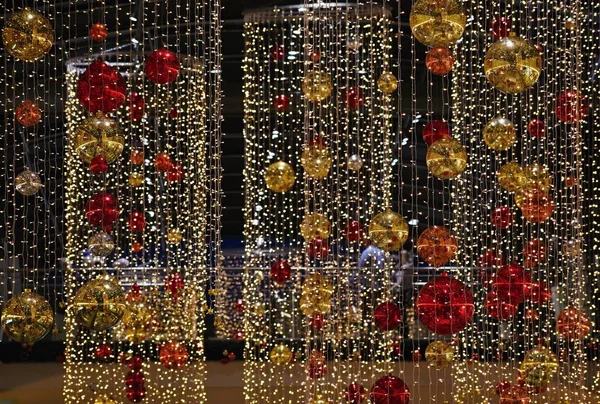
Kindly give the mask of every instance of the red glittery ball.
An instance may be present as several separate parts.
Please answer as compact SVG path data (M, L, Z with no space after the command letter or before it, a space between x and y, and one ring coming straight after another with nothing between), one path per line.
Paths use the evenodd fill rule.
M344 397L346 402L353 404L359 404L363 403L366 398L366 390L363 386L358 383L354 382L354 383L349 384L344 392Z
M329 247L327 241L320 238L316 238L309 243L309 255L314 258L321 259L326 258L329 253Z
M166 84L172 82L178 77L180 69L180 64L176 54L170 50L162 48L154 51L148 55L145 64L145 72L148 79L156 84Z
M182 344L177 341L172 341L162 345L160 348L159 355L160 362L168 369L177 369L182 367L188 362L189 356L186 346Z
M145 103L145 101L142 95L135 92L130 95L129 107L130 109L130 119L133 121L139 121L143 118Z
M410 401L410 392L407 386L401 378L391 375L382 377L373 384L370 394L370 399L373 404L408 404Z
M131 248L133 253L139 253L143 250L143 246L142 243L136 241L132 243L132 247Z
M126 376L125 382L128 387L131 386L139 385L144 384L144 377L142 372L138 371L130 371Z
M556 100L555 111L556 114L559 119L566 123L574 123L579 121L589 114L589 103L583 94L576 90L567 90L558 96Z
M425 63L428 70L430 70L433 74L443 76L449 73L452 69L455 59L454 55L448 48L442 47L436 47L431 49L427 53Z
M154 164L155 168L159 171L166 172L170 169L173 163L172 162L170 156L166 153L158 153L154 160Z
M92 225L105 227L110 226L115 222L120 212L118 208L116 198L112 195L108 194L104 192L100 192L91 197L86 206L86 215L87 219Z
M184 171L182 166L183 165L174 163L170 167L167 172L167 181L172 182L179 182L183 180L185 175L184 176Z
M107 38L108 34L108 30L105 24L101 23L95 23L90 27L89 34L93 41L99 42L104 40Z
M508 36L512 28L512 24L508 18L500 16L496 16L493 20L491 24L491 31L494 38L498 39L503 38Z
M531 268L537 265L546 261L547 255L547 251L545 243L541 239L537 238L533 238L526 243L523 250L524 259L524 263L525 267Z
M500 299L496 291L492 291L487 294L484 305L487 312L491 317L502 320L506 320L512 318L517 313L519 304L522 300L522 295L518 295L513 298L513 292L508 292L504 294L504 298Z
M138 371L142 368L143 362L142 358L138 356L133 356L128 362L128 367L132 370Z
M344 230L344 236L348 241L357 242L363 239L364 235L363 229L359 221L353 220L348 222Z
M177 119L178 117L178 112L177 108L173 107L169 112L169 117L172 119Z
M127 399L131 402L137 403L143 401L146 395L146 391L144 385L137 385L126 389L126 395Z
M38 105L32 101L28 100L25 100L16 107L15 114L16 119L19 123L25 127L29 127L34 125L40 122L42 117L42 112Z
M374 323L378 328L383 330L388 331L392 330L396 328L400 325L402 317L401 311L395 303L390 301L379 304L375 309L373 315L374 319Z
M327 374L327 369L324 363L315 363L313 364L309 364L308 369L309 377L312 379L319 379Z
M324 319L323 314L319 313L314 313L311 319L311 323L312 327L316 330L320 330L324 325L325 323Z
M184 281L182 277L179 273L172 273L174 274L169 274L165 280L165 289L170 290L171 294L176 295L183 289L185 285Z
M137 233L142 232L143 232L144 229L146 224L144 215L142 212L134 211L132 212L131 212L128 218L128 224L131 232Z
M245 311L246 307L246 306L243 300L241 299L237 299L233 304L233 308L236 313L242 313Z
M95 356L97 359L104 360L108 359L113 355L113 351L111 347L107 344L101 344L95 351Z
M527 130L533 138L541 138L545 136L546 130L545 122L538 119L533 119L528 123L527 128Z
M345 98L347 107L351 109L357 109L361 107L364 103L365 99L363 94L359 87L351 86L346 91Z
M443 275L428 282L419 292L416 303L418 317L425 327L437 334L445 335L457 333L466 327L472 320L474 312L473 296L463 283L444 274Z
M505 206L500 206L493 209L491 216L491 224L497 228L502 229L506 229L510 227L513 223L513 216L509 207Z
M274 102L274 106L277 112L281 112L286 111L289 107L290 103L289 98L287 95L280 95L275 98Z
M80 76L77 88L77 97L83 107L87 110L93 113L100 111L106 114L115 110L125 101L126 95L126 84L121 74L102 61L94 61L88 67L84 73Z
M321 54L320 50L314 50L310 52L309 57L312 62L315 63L319 62L321 59Z
M432 144L443 137L450 137L450 131L447 123L439 120L435 120L426 124L423 129L423 139L428 146Z
M507 300L509 298L514 302L520 303L525 297L529 297L531 294L532 286L531 275L529 271L526 271L520 266L515 263L511 263L499 269L494 277L492 284L493 289L498 292L498 297L503 300Z
M511 387L511 383L510 382L506 380L502 380L496 384L494 391L495 391L496 395L501 395L503 392Z
M105 158L101 155L96 155L92 160L89 167L91 172L95 174L100 174L105 172L108 170L109 166Z
M270 271L270 276L277 284L281 285L288 281L291 277L291 268L289 264L284 260L279 260L272 264Z
M285 58L285 52L284 47L280 45L275 45L271 50L271 56L273 60L279 62L284 60Z

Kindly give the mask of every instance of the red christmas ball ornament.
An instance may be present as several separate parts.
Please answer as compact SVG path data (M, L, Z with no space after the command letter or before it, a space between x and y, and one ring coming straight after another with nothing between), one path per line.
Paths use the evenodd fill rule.
M555 113L560 120L566 123L574 123L579 121L589 114L589 102L583 94L576 90L569 90L565 91L557 97L555 107Z
M420 361L421 359L421 354L420 350L417 349L412 352L412 360L416 362Z
M105 172L108 170L109 166L105 158L101 155L96 155L92 160L89 167L90 171L95 174L100 174Z
M501 16L497 16L492 20L491 27L491 32L495 39L503 38L508 36L512 28L512 24L508 18Z
M321 54L320 50L314 50L310 52L309 57L312 62L315 63L319 62L321 59Z
M236 331L232 336L232 337L234 340L238 340L240 341L244 340L245 336L243 332L241 331Z
M290 101L288 96L286 95L280 95L275 98L274 103L275 110L278 112L282 112L286 111L289 107L290 105Z
M133 356L127 363L128 367L132 370L137 371L141 370L143 365L143 361L141 357L137 356Z
M15 114L16 120L25 127L30 127L40 122L42 117L42 112L38 105L32 101L28 100L24 100L16 107Z
M363 105L365 100L362 92L359 87L351 86L346 90L345 99L347 107L351 109L359 109Z
M546 129L545 122L541 120L537 119L534 119L529 122L527 126L527 130L533 138L540 138L544 137L546 133Z
M534 282L532 285L530 298L533 303L541 305L546 303L550 301L552 297L552 293L548 286L547 286L545 282Z
M314 380L319 379L323 377L327 374L327 369L324 363L316 363L312 364L309 364L308 369L309 377Z
M452 69L455 59L454 55L448 48L442 47L434 47L427 52L425 61L426 67L432 74L443 76L449 73Z
M344 392L344 398L346 402L353 404L360 404L364 402L366 398L366 389L358 383L354 382L349 384Z
M432 144L443 137L450 137L450 132L449 127L446 122L438 120L434 120L426 124L423 129L423 139L428 146Z
M359 221L353 220L348 222L344 229L344 236L348 241L355 242L361 241L364 237L364 231Z
M498 296L502 299L510 297L514 301L519 301L519 303L526 297L531 296L532 286L531 273L515 263L511 263L499 269L494 277L492 284L494 290L498 292Z
M402 315L400 310L396 304L390 301L388 301L378 305L375 309L373 314L374 322L375 326L382 330L389 331L397 328L400 324L402 319Z
M384 376L377 380L373 385L370 392L370 399L372 404L408 404L410 401L410 392L407 386L403 380L390 374L391 375Z
M457 333L466 327L466 325L472 321L474 312L473 296L463 283L455 279L450 278L445 273L441 276L430 281L420 290L417 297L416 306L418 317L425 327L437 334L446 335Z
M186 347L182 344L177 341L171 341L162 345L159 352L159 359L162 364L168 369L177 369L183 367L187 362L189 358L189 355Z
M130 371L126 376L125 382L128 387L131 386L143 384L145 380L144 379L143 373L139 371Z
M108 30L105 24L98 22L99 23L95 23L90 27L89 34L90 36L93 41L100 42L106 39L108 35Z
M524 260L524 265L528 268L532 268L541 263L545 262L547 258L547 250L546 245L541 239L537 238L533 238L526 243L523 250Z
M494 391L495 391L496 395L500 396L501 394L512 386L509 380L502 380L496 384Z
M144 163L144 153L143 149L133 149L130 154L130 158L129 159L130 163L136 165L140 165Z
M282 285L286 283L291 277L291 268L289 264L284 260L279 260L272 264L270 271L270 276L277 284Z
M170 291L173 297L177 297L180 291L184 289L185 283L182 277L179 273L173 273L169 274L165 280L165 284L164 285L166 290Z
M529 309L525 312L524 317L524 319L529 322L536 321L538 320L540 316L538 312L534 309Z
M146 224L144 214L143 212L142 212L135 211L131 212L128 218L128 224L131 232L136 233L144 232L143 231L144 229Z
M326 258L329 253L329 247L327 241L320 238L316 238L309 243L309 255L314 258L318 259L322 259Z
M507 320L513 317L517 313L519 304L522 302L522 295L519 295L512 299L512 292L505 293L503 299L499 299L497 292L492 291L487 294L484 305L487 312L491 317L501 320Z
M102 61L94 61L88 67L84 73L80 76L77 88L77 97L83 107L90 112L94 113L100 111L106 114L115 110L125 101L126 95L126 84L121 74Z
M511 211L509 207L505 206L501 206L494 208L491 214L491 224L497 228L502 229L506 229L512 226L513 222L513 216Z
M325 323L324 319L323 314L319 313L314 313L311 319L311 325L315 330L319 330L323 327Z
M133 92L129 98L129 106L130 110L129 114L131 121L139 121L143 118L145 103L144 97L140 94Z
M178 117L178 112L177 108L173 107L169 112L169 117L172 119L177 119Z
M158 153L154 160L154 165L157 170L162 172L166 172L170 169L173 164L170 157L168 153Z
M97 359L102 360L106 360L110 359L113 355L113 351L109 344L102 344L97 348L96 349L94 354Z
M184 178L184 170L181 164L173 163L167 172L167 181L172 182L181 182Z
M143 246L142 243L135 241L137 242L133 242L131 248L132 252L136 254L141 252L143 250Z
M172 82L178 77L180 69L180 63L175 53L165 48L161 48L152 52L147 58L145 64L145 73L149 80L156 84L166 84Z
M237 299L233 304L233 308L235 312L239 313L243 313L245 310L246 306L243 300L241 299Z
M95 226L101 226L105 228L110 227L116 220L120 212L118 208L116 198L112 195L104 192L100 192L91 197L86 206L86 216L88 221Z
M146 390L144 384L139 384L141 385L136 385L129 387L126 388L126 395L127 399L131 402L138 403L142 401L146 396Z
M279 45L275 45L271 50L271 56L274 61L279 62L283 61L285 58L285 50L283 46Z
M126 296L126 301L130 303L141 301L143 297L141 292L141 288L136 281L132 286L129 292Z

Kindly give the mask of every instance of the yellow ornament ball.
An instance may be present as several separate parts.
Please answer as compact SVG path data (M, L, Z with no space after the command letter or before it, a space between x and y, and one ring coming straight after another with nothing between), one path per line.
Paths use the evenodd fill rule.
M486 53L484 61L484 70L486 77L492 86L503 92L508 93L515 94L523 92L533 87L536 83L540 75L542 62L540 53L538 49L525 39L517 37L512 32L510 35L500 39L493 44Z
M442 341L434 341L427 346L425 353L425 358L428 364L432 367L439 370L446 368L452 364L454 356L454 351L452 346L448 342Z
M176 244L180 243L183 239L183 234L178 230L170 230L167 235L167 241L172 244Z
M137 173L133 172L129 174L128 178L128 182L130 186L135 187L139 187L143 185L144 179L144 175L141 173Z
M321 179L327 176L332 164L332 155L328 148L322 142L313 142L312 144L308 145L302 153L301 158L301 164L307 174L311 177L317 179Z
M119 157L124 147L124 138L121 130L115 122L105 116L100 111L97 114L86 119L77 127L73 140L74 150L84 162L90 163L95 156L102 155L108 164Z
M375 246L386 251L393 251L401 248L408 238L408 225L403 217L399 214L388 209L387 210L376 215L371 221L369 225L369 238Z
M330 404L332 403L328 400L319 395L316 397L311 399L309 403L310 404Z
M434 142L429 148L426 157L426 162L429 172L436 177L443 179L449 179L457 176L464 171L467 165L467 154L463 146L455 139L448 137L444 137Z
M48 302L41 296L34 293L29 290L26 290L20 294L13 296L6 304L2 312L1 322L4 333L14 340L22 344L28 345L32 345L46 335L51 329L54 321L52 308Z
M319 238L324 239L328 238L331 233L331 224L325 215L318 213L312 213L305 216L300 226L300 231L305 240L309 242Z
M330 96L333 88L331 76L325 72L319 71L312 71L314 72L309 72L303 80L302 85L302 90L305 97L310 101L319 102L324 100Z
M398 82L396 77L390 71L382 73L377 82L378 88L385 94L391 94L398 89Z
M73 300L73 305L77 319L87 328L97 331L105 330L110 328L120 321L126 311L124 294L123 290L116 278L108 275L104 275L86 283L78 290Z
M281 344L276 346L270 351L269 358L271 362L276 365L283 365L291 362L293 358L293 354L289 347L283 344Z
M413 5L411 10L409 23L413 34L418 41L429 47L447 46L455 42L460 39L464 31L467 21L467 17L460 3L455 0L417 0Z
M540 345L528 351L520 367L520 374L526 383L536 387L540 387L548 384L558 371L558 361L555 355L549 348Z
M483 139L487 146L492 150L501 151L507 150L512 147L516 140L517 136L517 132L513 123L509 120L503 117L497 117L490 120L483 129Z
M528 190L535 191L541 191L548 192L552 186L552 178L548 171L546 167L537 163L533 163L524 168L524 173L526 180L525 186Z
M325 314L330 310L331 304L331 297L333 293L333 286L329 280L320 274L314 274L307 277L302 286L300 302L300 308L303 314L310 316L314 314Z
M108 395L100 395L95 398L94 404L116 404L116 401L112 400Z
M517 191L521 189L525 186L527 181L524 173L524 169L516 162L509 162L500 168L497 174L498 181L501 187L511 192Z
M14 13L6 22L3 32L3 41L7 52L17 59L24 61L33 61L47 54L51 48L55 39L53 28L50 22L41 14L27 7L20 11Z
M271 164L266 170L265 177L266 185L271 191L279 193L289 191L295 183L295 173L292 167L287 163L283 161L278 161Z
M151 325L153 314L151 309L144 298L141 298L127 302L126 309L121 322L123 333L123 337L130 342L136 344L142 343L150 337L151 329Z

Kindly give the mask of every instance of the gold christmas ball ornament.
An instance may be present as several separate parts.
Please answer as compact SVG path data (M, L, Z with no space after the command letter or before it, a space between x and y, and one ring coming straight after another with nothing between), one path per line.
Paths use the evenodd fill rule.
M91 236L88 242L88 247L90 251L94 256L99 257L107 257L113 252L115 247L115 243L113 237L107 233L102 231Z
M305 97L310 101L319 102L324 100L330 96L333 88L331 76L325 72L319 71L312 71L314 72L309 72L303 80L302 85L302 90Z
M552 186L552 178L550 174L548 169L544 166L537 163L533 163L524 168L524 174L526 181L525 187L531 191L539 191L548 192Z
M17 342L27 345L32 345L46 335L52 328L54 320L51 305L42 297L28 290L26 290L20 294L13 296L6 304L2 312L1 322L4 333Z
M95 156L102 155L108 164L118 158L123 150L124 146L124 138L121 130L115 122L105 116L100 111L97 114L86 119L78 126L73 139L74 143L74 150L84 162L90 163Z
M413 34L418 41L429 47L447 46L455 42L460 39L464 31L467 21L467 17L460 3L455 0L417 0L413 5L410 14L410 26Z
M121 321L123 338L134 344L139 344L151 337L151 333L153 316L153 312L144 298L133 300L126 304L126 309Z
M515 94L523 92L533 87L537 81L540 75L542 62L540 53L536 47L531 44L527 39L516 37L512 31L508 36L500 39L491 45L486 53L484 61L484 70L486 77L493 87L503 92L508 93Z
M521 377L523 378L526 383L535 387L540 387L548 384L558 371L558 360L552 351L547 347L540 345L528 351L519 369Z
M318 239L327 239L331 233L331 224L325 215L318 213L312 213L305 216L300 226L300 231L305 240L305 241L309 242Z
M452 346L448 342L442 341L434 341L429 344L426 349L425 353L425 357L428 364L432 367L439 370L449 367L452 364L454 356L454 351Z
M15 177L15 187L18 192L25 196L31 196L38 192L43 186L39 174L28 169L26 169Z
M501 151L507 150L512 147L516 140L517 136L517 132L513 123L508 119L501 117L496 117L489 121L483 129L483 139L487 146L492 150Z
M104 275L86 283L78 290L73 300L73 306L77 318L82 325L92 330L99 331L109 329L119 322L125 313L125 301L123 289L116 278L108 275Z
M144 175L141 173L131 172L128 177L128 182L131 187L139 187L143 185L144 181Z
M18 60L27 61L33 61L42 57L48 53L52 46L55 39L53 28L50 22L41 14L27 7L22 10L14 13L6 22L3 32L3 40L6 51Z
M385 94L391 94L398 89L398 82L396 77L390 72L383 72L377 81L377 85L380 91L381 91Z
M369 225L369 237L372 243L377 247L389 252L390 251L399 250L408 238L408 225L404 218L399 214L388 209L387 210L376 215L371 221Z
M301 164L307 174L311 177L317 179L321 179L327 176L332 164L332 155L328 148L322 142L314 142L307 146L302 153L301 158Z
M500 168L497 174L498 181L501 187L511 192L517 191L521 189L526 185L527 181L524 173L524 169L516 162L509 162Z
M464 171L467 165L467 154L463 146L455 139L448 137L443 137L432 144L427 151L426 162L429 172L436 177L443 179L449 179L457 176Z
M116 401L112 400L108 395L100 395L95 398L94 404L117 404Z
M319 395L310 400L309 404L332 404L331 401L328 400L324 398L320 395Z
M289 347L283 344L281 344L276 346L270 351L269 358L271 362L276 365L283 365L291 362L293 358L293 354Z
M363 164L362 158L358 154L354 154L349 157L347 163L348 169L352 170L353 171L358 171L362 168Z
M178 230L170 230L167 235L167 241L172 244L176 244L180 243L183 239L183 234Z
M295 183L295 173L292 167L287 163L283 161L278 161L271 164L266 170L265 177L266 185L271 191L279 193L289 191Z
M330 310L331 304L331 297L333 293L333 285L329 280L320 274L316 273L307 277L302 286L300 302L300 308L303 314L307 316L311 316L314 314L325 314Z

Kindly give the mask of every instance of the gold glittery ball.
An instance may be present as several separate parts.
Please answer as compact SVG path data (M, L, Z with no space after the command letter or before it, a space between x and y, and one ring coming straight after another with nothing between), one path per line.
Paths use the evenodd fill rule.
M2 312L1 322L4 333L14 340L22 344L31 345L42 338L52 329L53 323L53 312L49 303L42 297L26 289L24 292L11 298L6 304Z
M312 213L305 216L300 226L300 231L305 240L308 242L312 241L318 238L323 239L328 238L331 232L331 224L325 215L318 213Z
M425 357L428 364L432 367L439 370L449 367L452 364L454 356L454 351L452 346L448 343L444 341L434 341L428 345L425 351Z
M301 164L307 174L312 178L321 179L327 176L332 164L332 155L328 148L322 143L317 142L307 146L302 153L301 158Z
M411 10L409 23L413 34L417 40L425 45L432 47L449 45L457 41L463 34L467 21L467 17L460 3L455 0L417 0L413 5Z
M497 174L498 182L501 187L511 192L517 191L523 188L527 181L524 173L524 169L516 162L509 162L500 168Z
M33 61L47 54L51 48L55 39L52 25L46 18L39 13L29 8L26 8L21 11L14 13L6 22L3 32L3 40L5 48L9 54L19 60L28 61Z
M483 129L483 139L487 146L492 150L501 151L507 150L512 147L516 140L516 129L513 123L509 120L503 117L497 117L490 120Z
M295 173L292 167L287 163L283 161L279 161L274 163L273 163L266 169L265 180L267 186L271 191L279 193L289 191L295 183Z
M324 100L330 96L333 88L331 77L329 74L321 71L312 71L314 72L309 72L303 80L302 85L302 90L305 97L309 100L315 102L319 102Z
M398 83L396 77L390 72L383 72L376 83L378 87L383 93L388 94L392 94L398 87Z
M138 187L142 185L143 185L144 179L144 175L141 173L131 172L128 177L128 182L130 186L134 187Z
M374 245L386 251L392 251L400 249L401 247L406 241L408 237L408 225L403 217L399 214L388 209L387 210L376 215L371 221L369 225L369 238Z
M291 362L293 358L293 354L289 347L283 344L275 346L270 352L269 357L271 363L278 365L283 365Z
M552 351L548 348L541 345L528 351L520 367L520 374L527 384L537 387L543 386L549 383L556 373L558 369L558 360Z
M84 120L77 128L73 141L75 151L84 162L90 163L95 156L102 155L108 164L119 157L124 147L124 138L121 130L115 122L105 116L100 111L95 115Z
M167 237L168 242L172 244L177 244L181 242L183 238L183 234L178 230L172 230L168 232Z
M90 329L97 331L109 329L119 322L125 313L125 304L124 293L122 288L115 277L105 275L86 283L78 290L73 300L73 307L77 317L81 324Z
M16 176L15 181L15 187L17 191L23 195L28 196L34 195L36 193L43 187L39 174L28 169L27 169Z
M455 139L448 137L444 137L434 142L429 148L426 157L426 162L429 172L436 177L443 179L449 179L457 176L464 171L467 165L467 154L463 146Z

